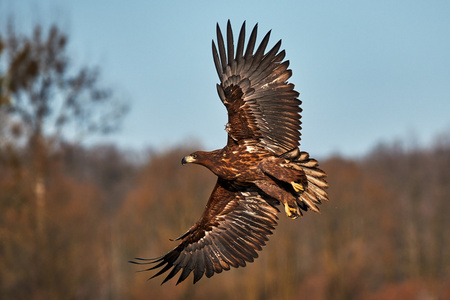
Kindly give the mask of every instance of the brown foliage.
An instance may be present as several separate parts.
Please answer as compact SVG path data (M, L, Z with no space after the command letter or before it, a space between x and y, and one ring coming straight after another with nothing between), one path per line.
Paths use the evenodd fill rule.
M216 179L209 171L198 166L181 166L180 159L193 149L178 148L159 153L150 153L142 160L133 159L133 154L123 152L112 146L97 146L89 149L61 142L55 147L43 136L37 136L20 148L9 135L0 144L0 299L63 299L67 298L124 299L210 299L244 298L249 299L421 299L450 297L450 220L447 215L450 210L450 143L444 141L430 149L406 149L399 144L378 147L372 153L358 160L335 157L324 160L321 166L328 174L330 202L324 204L320 215L309 212L303 218L293 221L280 214L279 226L258 259L244 269L234 269L201 281L193 287L189 279L175 288L172 281L160 287L158 279L146 281L154 273L135 273L136 267L126 262L135 256L146 257L159 257L177 244L168 240L184 233L200 216ZM46 192L41 195L45 209L40 209L36 199L38 186ZM10 125L11 119L1 119Z
M172 281L160 287L158 279L146 281L153 273L135 273L137 267L126 262L135 256L158 257L177 244L168 240L182 234L198 219L215 182L214 176L206 169L196 166L181 166L180 159L193 149L176 148L162 153L150 153L146 161L133 160L131 155L110 147L87 149L78 146L66 145L57 151L47 152L46 205L44 239L37 239L32 185L26 159L15 159L5 148L0 151L0 213L0 298L52 299L71 298L167 299L227 299L232 298L265 299L382 299L448 297L450 250L448 210L450 191L447 183L450 164L450 145L438 145L430 150L406 150L396 147L379 147L364 159L352 160L336 157L328 159L321 165L329 174L330 202L323 205L321 214L307 213L303 218L293 221L280 214L279 226L258 259L244 268L234 269L201 281L194 286L189 279L174 288ZM26 153L15 153L20 158L26 157Z
M114 159L114 149L92 149L93 153L101 153L102 159L91 154L86 157L70 155L68 150L86 153L83 148L65 144L67 137L63 131L67 127L78 133L94 132L105 133L116 128L125 106L113 98L110 90L99 86L98 70L86 66L76 71L67 55L68 36L54 24L47 31L39 25L35 26L31 35L18 34L10 23L6 32L0 31L0 267L0 299L13 299L109 298L113 290L103 283L112 281L110 248L112 241L111 217L115 208L114 204L123 198L124 189L128 181L121 176L131 175L131 163L121 164L125 159ZM70 160L74 158L84 167L85 175L78 168L70 169ZM112 159L105 169L95 167L104 166L103 159ZM121 174L114 178L110 174ZM86 180L90 175L94 180Z
M54 26L46 33L38 26L31 38L19 37L12 30L7 37L0 36L0 55L9 63L6 68L0 65L0 299L231 299L409 299L450 298L450 219L448 215L450 208L450 143L444 138L430 149L406 149L400 144L380 146L367 156L358 160L333 157L322 162L321 166L328 174L330 201L322 206L320 215L309 212L303 218L293 221L280 214L279 226L258 259L244 268L234 269L201 281L193 286L189 279L175 288L172 281L160 287L158 279L146 281L153 273L135 273L136 267L126 262L135 256L159 257L177 244L168 240L184 233L200 216L216 179L209 171L198 166L181 166L180 160L193 149L178 148L148 155L139 159L112 146L85 148L46 136L41 129L44 122L51 120L61 127L71 120L85 121L93 107L109 97L109 91L97 87L97 70L86 67L74 73L68 73L68 59L64 53L68 37ZM52 92L61 88L67 105L60 115L54 111ZM111 126L91 120L90 126L107 129Z

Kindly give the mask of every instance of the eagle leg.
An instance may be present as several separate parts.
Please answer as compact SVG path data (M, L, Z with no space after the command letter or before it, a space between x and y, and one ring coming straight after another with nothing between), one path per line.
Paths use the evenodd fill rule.
M259 164L260 169L266 174L276 179L290 184L296 193L299 193L304 191L307 184L307 180L304 171L293 163L286 159L281 158L277 157L269 157L262 160Z
M300 193L298 192L303 192L305 190L303 185L299 183L297 183L293 181L292 180L291 184L295 191L295 192Z
M291 219L295 219L301 216L301 212L298 207L296 198L290 193L283 189L277 185L266 181L262 180L260 181L255 181L256 186L262 190L266 194L276 199L281 202L284 206L286 215Z
M300 213L297 205L294 207L289 206L289 204L285 202L286 203L283 203L285 207L285 212L288 217L292 219L295 219L299 217Z

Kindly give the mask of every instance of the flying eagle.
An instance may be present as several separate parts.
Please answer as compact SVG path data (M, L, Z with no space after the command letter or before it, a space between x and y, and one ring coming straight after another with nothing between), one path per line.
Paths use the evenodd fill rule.
M270 50L266 52L270 31L266 34L258 48L254 52L257 33L257 25L253 28L244 53L245 35L245 21L241 28L235 49L230 21L227 22L226 44L217 23L217 45L212 41L213 58L220 82L217 86L218 95L228 111L228 122L225 127L228 134L227 145L222 149L209 152L197 151L183 158L182 164L193 163L205 166L216 175L218 179L201 217L190 229L176 240L181 240L180 244L163 256L153 259L136 258L132 263L153 265L146 270L160 269L152 278L169 271L162 284L181 271L177 284L185 280L192 271L194 284L204 276L209 277L233 267L244 267L247 262L253 262L277 224L277 205L283 204L287 217L294 219L309 209L318 212L318 204L327 199L327 185L325 172L318 168L318 162L310 158L308 153L299 150L301 122L299 93L294 90L294 85L287 82L292 73L288 67L290 61L284 60L285 50L280 51L281 40Z

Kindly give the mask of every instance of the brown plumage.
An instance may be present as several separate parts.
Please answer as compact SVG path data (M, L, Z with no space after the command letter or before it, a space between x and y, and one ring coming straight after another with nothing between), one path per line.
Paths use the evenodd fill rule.
M319 169L317 161L310 158L308 153L299 151L301 122L299 93L294 90L294 85L287 82L292 72L288 69L289 61L283 61L285 54L284 50L280 51L281 40L270 50L266 52L270 32L266 34L255 52L257 24L252 31L244 54L245 22L242 26L235 51L231 26L228 20L226 46L219 27L217 24L217 48L214 42L212 46L214 62L220 81L217 87L218 93L228 112L228 121L226 128L228 135L227 145L222 149L209 152L198 151L183 158L182 163L195 163L205 166L218 176L217 182L199 221L178 239L181 243L165 255L155 259L145 259L137 258L131 263L152 265L148 270L160 269L152 278L169 271L162 283L170 279L181 271L177 284L185 279L193 271L195 284L204 274L208 278L232 267L244 267L247 262L253 262L277 224L277 205L283 204L287 216L294 219L309 209L318 212L317 205L327 198L325 173Z

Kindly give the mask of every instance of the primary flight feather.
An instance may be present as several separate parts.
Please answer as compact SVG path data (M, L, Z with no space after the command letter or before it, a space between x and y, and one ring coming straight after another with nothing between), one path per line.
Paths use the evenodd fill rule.
M287 81L293 73L288 69L289 61L284 60L285 50L280 51L281 40L267 52L266 48L271 34L269 30L255 51L257 32L257 25L253 28L244 53L245 39L245 21L241 28L235 49L231 24L227 23L226 45L220 29L217 24L217 45L213 40L212 48L215 67L220 80L217 89L220 98L228 111L228 122L225 127L228 134L228 144L222 149L209 152L197 151L183 158L182 163L193 163L203 165L217 175L218 179L201 217L190 229L176 240L181 240L178 246L159 258L151 259L136 258L132 263L152 265L147 270L159 270L152 278L166 273L163 283L180 273L177 284L183 281L193 272L195 284L204 274L208 278L232 267L244 267L247 262L253 262L277 224L278 204L282 204L288 217L294 219L309 209L318 212L318 204L327 199L327 185L325 172L318 168L318 162L310 158L308 153L299 150L301 122L299 93L294 90L294 85Z

